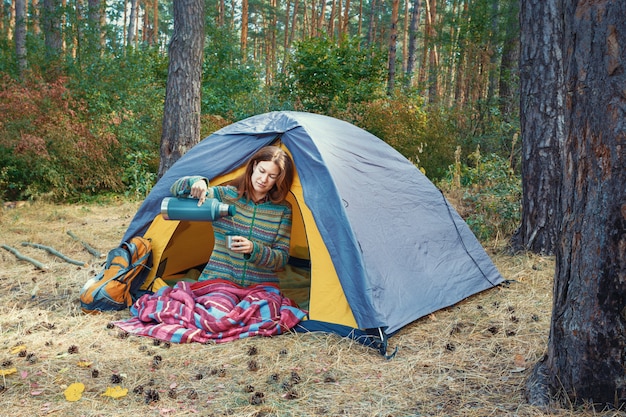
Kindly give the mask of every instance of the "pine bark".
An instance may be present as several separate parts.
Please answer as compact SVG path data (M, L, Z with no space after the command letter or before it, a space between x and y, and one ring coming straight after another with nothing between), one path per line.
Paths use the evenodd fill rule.
M19 72L21 77L27 68L26 30L26 0L15 0L15 11L16 17L14 42L15 40L15 47Z
M388 65L388 77L387 94L392 96L395 84L396 64L397 41L398 33L397 27L399 8L399 0L393 0L392 5L392 12L390 33L389 42Z
M560 214L562 229L557 250L553 314L546 358L534 369L535 381L544 381L544 395L528 399L544 406L548 399L556 399L567 405L592 404L603 410L607 406L622 410L626 404L626 307L626 219L626 125L626 98L624 92L626 74L626 2L590 2L583 0L564 0L564 77L566 97L564 156Z
M57 8L58 10L58 2L54 0L43 0L44 10L42 18L43 24L44 39L47 57L52 60L53 60L61 54L63 42L62 39L61 24L61 20L58 15Z
M415 65L417 53L417 40L418 28L420 16L420 0L413 0L413 5L411 13L411 19L409 33L410 33L409 42L408 60L407 64L406 77L406 81L407 87L411 85L415 69Z
M242 63L245 63L247 59L248 37L248 32L249 10L249 5L248 0L242 0L241 23L241 42L240 40L242 59Z
M169 48L169 62L164 111L160 156L159 178L183 155L200 140L201 91L202 67L205 33L205 5L204 0L174 0L174 28Z
M559 210L562 166L561 153L564 136L564 111L562 28L560 4L563 0L528 0L520 3L521 48L520 57L520 120L522 143L522 181L523 187L521 224L510 242L514 250L526 250L540 254L553 255L556 249L560 228L560 217Z

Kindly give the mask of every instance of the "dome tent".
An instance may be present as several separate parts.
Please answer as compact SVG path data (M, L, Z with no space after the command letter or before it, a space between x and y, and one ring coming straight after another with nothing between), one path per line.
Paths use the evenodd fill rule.
M366 341L385 351L387 337L412 321L501 283L503 278L467 225L435 186L408 160L379 138L351 124L331 117L303 112L281 111L254 116L225 127L202 140L175 163L157 183L141 206L125 233L124 241L138 234L152 239L153 265L146 282L159 278L167 281L207 263L213 243L211 223L164 220L160 214L160 205L175 180L186 175L203 175L214 185L224 183L242 172L242 167L254 152L266 145L275 144L287 150L294 160L296 175L289 198L294 213L289 261L300 278L296 301L305 304L309 315L298 327L304 331L324 330ZM288 297L288 281L286 276L284 290Z

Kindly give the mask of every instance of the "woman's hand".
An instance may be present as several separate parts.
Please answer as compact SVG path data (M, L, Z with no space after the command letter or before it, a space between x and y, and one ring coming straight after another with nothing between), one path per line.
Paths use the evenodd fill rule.
M206 199L207 192L208 188L206 181L202 180L199 180L192 184L190 192L190 196L198 199L198 206L202 205Z
M246 238L242 236L231 236L231 244L230 248L233 252L245 254L250 254L253 250L253 242Z

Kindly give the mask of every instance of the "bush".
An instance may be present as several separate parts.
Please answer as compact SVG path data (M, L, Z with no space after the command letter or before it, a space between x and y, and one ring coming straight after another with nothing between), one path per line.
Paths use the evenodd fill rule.
M483 241L498 239L511 236L521 221L521 197L522 193L521 178L514 173L510 166L510 161L495 154L480 156L479 148L468 158L474 161L474 166L470 166L460 163L460 150L456 155L456 163L450 167L447 178L439 183L451 200L455 200L458 211L478 238Z
M98 130L85 115L85 103L75 98L66 86L64 78L52 83L44 83L36 79L19 83L6 76L2 81L0 89L0 112L3 116L0 126L0 176L0 198L14 200L32 198L46 194L57 200L75 196L81 193L93 193L102 190L120 191L122 187L115 161L111 157L121 145L110 132Z
M290 58L283 73L278 76L275 88L277 102L290 103L291 107L298 110L330 114L338 110L344 110L352 103L368 102L384 96L385 80L385 54L381 49L361 47L358 38L344 38L340 43L323 34L323 36L297 41L295 53Z

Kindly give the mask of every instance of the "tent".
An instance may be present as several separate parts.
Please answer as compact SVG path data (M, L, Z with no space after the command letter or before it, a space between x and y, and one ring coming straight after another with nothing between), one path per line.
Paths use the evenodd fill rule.
M254 116L225 127L204 139L175 163L157 183L139 209L125 233L124 241L136 235L151 237L153 246L153 265L147 283L156 277L166 280L178 279L194 267L201 269L208 259L213 243L212 223L164 220L160 214L161 200L168 196L171 184L183 175L204 175L214 186L230 180L240 173L243 165L255 151L269 144L279 144L292 155L297 173L289 198L294 212L289 270L281 276L281 288L309 311L308 318L300 323L299 330L334 332L373 344L381 350L386 349L387 338L412 321L501 283L503 278L467 225L440 192L416 166L379 138L347 122L326 116L302 112L280 111Z

